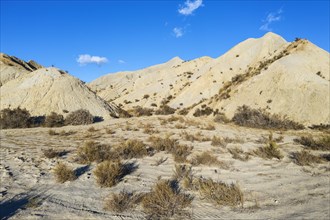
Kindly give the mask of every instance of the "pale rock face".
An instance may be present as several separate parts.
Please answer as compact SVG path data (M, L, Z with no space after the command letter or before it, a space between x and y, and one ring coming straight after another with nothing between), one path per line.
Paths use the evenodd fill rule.
M120 110L113 104L109 104L105 102L99 97L91 91L88 88L85 84L78 79L55 68L42 68L27 74L23 74L16 78L5 83L1 88L1 100L0 109L9 107L12 108L18 107L25 108L30 111L31 114L36 116L41 115L46 115L54 112L65 115L64 109L71 112L81 108L89 110L92 115L102 117L107 120L112 117L109 115L118 116Z
M265 108L269 112L287 116L288 118L307 125L325 123L330 123L329 112L330 107L329 62L329 53L323 50L306 40L300 40L296 42L288 42L280 36L270 32L257 39L250 38L237 45L223 55L215 59L204 57L189 61L183 61L179 58L175 58L163 64L136 71L115 73L106 75L88 84L90 88L107 101L112 101L118 105L122 105L126 110L135 106L150 107L155 104L159 107L162 100L170 97L168 104L172 107L177 108L192 107L188 115L192 116L194 111L203 104L224 113L230 118L233 116L238 106L245 104L255 108ZM224 88L224 85L231 82L233 77L239 74L245 75L253 73L237 84L231 85L227 91L230 97L219 99L219 90ZM149 98L142 98L147 94Z
M22 74L26 74L30 72L34 71L38 69L43 68L41 65L32 60L28 62L21 60L16 57L12 56L9 56L3 53L0 53L0 86L4 84L9 81L18 77Z

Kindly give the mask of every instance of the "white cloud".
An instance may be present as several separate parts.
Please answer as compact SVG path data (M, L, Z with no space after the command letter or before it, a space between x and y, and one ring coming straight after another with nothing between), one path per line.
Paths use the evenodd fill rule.
M264 24L262 26L261 25L259 29L265 31L272 31L272 29L270 27L271 23L279 21L282 19L282 15L283 11L284 10L280 9L276 12L273 12L268 14L265 20L263 20Z
M91 64L89 63L94 63L100 65L108 62L108 59L105 57L96 56L92 56L88 54L82 54L84 55L79 55L79 56L76 61L80 64L82 65Z
M196 0L194 1L186 0L185 4L184 2L184 7L179 7L181 8L177 11L181 14L184 15L188 16L186 15L191 15L195 10L204 5L202 5L203 0Z
M182 37L184 33L182 28L176 27L173 29L174 36L177 38L178 38Z
M127 63L123 60L119 59L118 62L120 64L124 64Z

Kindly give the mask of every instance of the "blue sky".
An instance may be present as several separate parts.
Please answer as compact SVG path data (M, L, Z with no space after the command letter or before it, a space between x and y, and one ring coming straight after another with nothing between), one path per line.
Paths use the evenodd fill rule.
M260 37L269 31L282 35L287 41L292 41L296 37L306 38L323 49L329 51L329 0L323 1L220 1L212 0L153 1L149 0L141 1L83 1L68 0L64 1L29 1L1 0L1 52L18 57L24 60L32 59L45 66L54 65L87 82L105 74L125 70L134 70L165 62L173 57L178 56L185 60L193 59L203 56L217 57L223 54L238 43L250 37Z

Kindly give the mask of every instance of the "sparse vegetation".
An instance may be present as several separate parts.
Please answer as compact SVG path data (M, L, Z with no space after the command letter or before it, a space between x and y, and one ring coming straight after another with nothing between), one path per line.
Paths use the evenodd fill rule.
M65 124L70 125L83 125L92 124L93 122L94 117L93 116L88 110L83 109L79 109L79 110L74 111L68 114L66 118L65 119Z
M197 187L200 193L204 198L221 206L235 206L239 205L243 206L244 198L243 193L240 188L237 184L228 184L221 182L216 182L211 179L205 179L199 178L196 182Z
M294 140L295 142L300 144L310 149L315 150L329 151L330 149L330 135L325 135L315 140L313 137L309 136L303 136Z
M250 157L248 153L246 153L241 149L237 147L233 148L229 148L228 150L231 155L232 153L232 158L235 159L242 160L240 161L245 161L249 160Z
M66 182L67 181L72 181L76 179L77 177L73 169L67 166L67 165L63 163L59 163L55 166L54 170L54 174L57 182L62 183Z
M219 146L225 148L227 145L227 143L226 139L221 137L213 136L211 140L211 145L214 146Z
M270 159L275 158L279 159L279 160L283 158L283 156L278 147L276 143L277 142L271 141L265 146L264 147L260 147L256 150L254 150L254 153L258 156L265 159Z
M316 156L305 150L300 151L302 152L292 152L290 156L291 159L298 165L303 166L307 165L309 166L315 163L321 163L323 160L323 158L319 156Z
M231 120L227 118L224 113L217 113L214 118L214 122L219 123L229 123L230 121Z
M170 107L171 106L166 105L162 105L158 110L156 110L155 114L158 115L167 115L174 114L176 110L175 109Z
M44 124L45 127L59 127L64 126L64 119L63 115L55 113L56 112L51 112L51 114L46 116Z
M6 108L0 111L0 128L3 129L21 128L25 128L30 127L31 123L30 122L30 114L28 110L24 109L22 109L18 107L19 108L12 109Z
M52 149L54 148L50 148L42 151L45 157L51 159L51 158L60 157L66 154L67 152L68 151L56 150Z
M77 153L77 158L78 162L83 163L90 163L96 161L96 162L100 162L114 158L115 158L115 156L111 151L111 147L108 145L101 144L97 142L91 141L87 141L89 142L85 142L83 146L78 148Z
M124 166L121 161L117 160L118 161L108 161L108 160L99 164L96 168L94 172L94 174L96 178L97 183L102 187L111 187L117 184L121 180L124 175Z
M257 128L270 129L292 129L297 130L302 129L305 127L304 126L298 123L281 116L277 115L272 115L265 111L260 109L253 109L245 105L238 107L234 116L232 120L235 124L242 126Z
M136 117L147 116L151 116L153 113L153 109L149 108L143 108L139 106L137 106L132 109L128 111L130 115L131 113L131 115Z
M128 211L132 209L140 202L142 198L142 194L139 194L123 190L118 193L119 194L113 193L106 198L104 204L104 209L110 211L121 213L125 211Z
M167 219L174 216L181 216L187 214L185 210L191 204L193 197L187 194L182 193L179 187L177 187L175 183L167 180L161 180L156 183L151 192L146 194L142 201L143 210L148 214L150 219Z
M213 109L210 108L210 107L206 107L201 109L197 108L193 114L194 117L207 116L213 113Z
M115 151L118 156L124 159L139 158L146 156L148 153L146 146L142 141L136 139L133 139L123 142L116 147Z
M191 160L191 164L195 166L197 166L201 164L206 165L220 165L220 164L224 165L224 163L220 162L217 158L217 157L213 155L209 152L203 152L203 153L195 155Z

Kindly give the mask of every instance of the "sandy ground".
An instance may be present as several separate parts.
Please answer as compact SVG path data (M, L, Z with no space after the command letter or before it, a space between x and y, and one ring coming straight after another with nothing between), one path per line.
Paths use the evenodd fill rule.
M263 145L259 140L269 135L269 131L245 128L232 125L215 124L215 130L201 129L210 123L204 119L196 119L194 123L183 122L186 128L178 128L179 121L160 123L170 116L153 116L147 117L124 119L116 119L86 126L69 126L51 129L57 132L66 131L71 131L75 133L67 136L49 135L49 128L41 128L1 130L0 178L1 182L0 195L0 213L1 219L146 219L141 207L133 211L121 213L113 213L103 209L104 199L112 192L118 192L123 189L147 193L160 176L164 180L172 177L175 164L171 155L162 152L139 159L130 160L138 167L134 172L124 177L120 183L110 188L102 188L97 185L93 173L96 163L89 165L78 164L74 161L77 148L88 140L92 140L113 145L127 139L139 139L150 145L148 139L150 135L177 138L181 144L186 144L194 147L189 159L198 152L210 151L229 166L228 170L219 167L201 165L193 167L195 176L210 177L215 180L230 183L238 183L244 194L244 207L222 207L205 200L196 192L188 192L196 196L189 210L190 215L189 219L330 219L330 163L326 162L311 166L297 166L288 155L292 152L300 151L303 147L293 142L294 138L301 134L308 133L319 134L308 130L297 132L273 132L274 138L283 136L283 141L277 144L285 157L281 160L274 159L268 160L252 155L248 161L233 159L227 148L240 147L247 153ZM64 161L79 171L78 179L61 184L56 182L52 170L58 161ZM187 141L182 138L183 130L193 135L200 131L202 136L211 138L214 136L227 137L234 140L224 148L211 145L211 141ZM49 148L61 149L69 151L66 155L55 159L47 159L41 151ZM154 128L155 134L145 134L143 126L149 124ZM162 157L168 159L163 163L155 167L154 163ZM93 132L87 130L93 126L97 130ZM312 151L316 154L329 153L325 152ZM110 129L116 133L110 134L106 133Z

